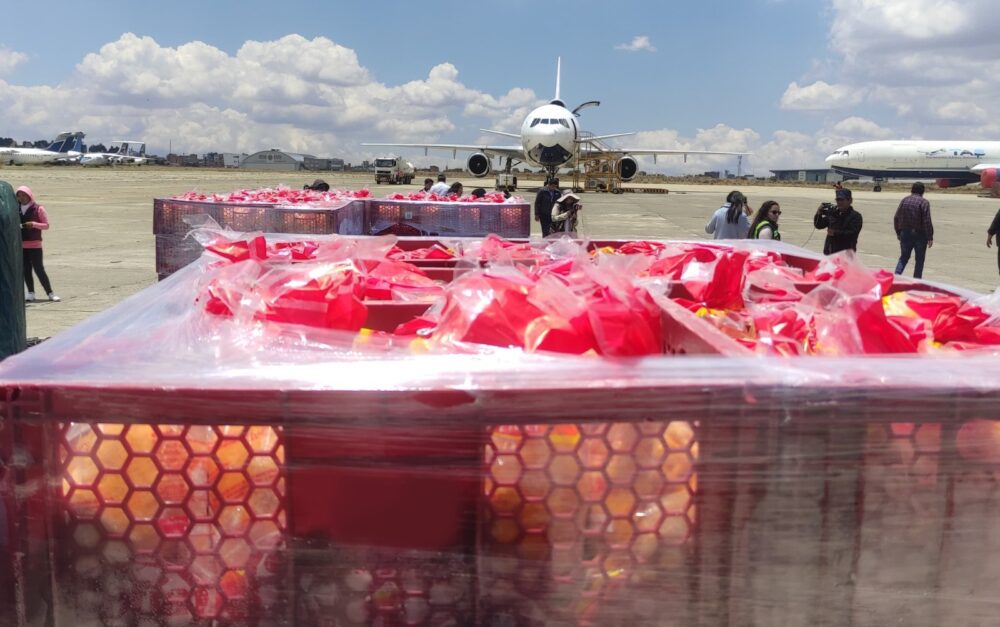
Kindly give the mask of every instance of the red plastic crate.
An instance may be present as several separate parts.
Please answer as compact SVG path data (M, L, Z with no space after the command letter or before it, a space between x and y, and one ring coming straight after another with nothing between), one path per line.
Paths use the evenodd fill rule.
M399 235L440 235L456 237L480 237L492 233L505 237L527 237L530 232L530 206L526 204L484 204L432 203L358 199L348 201L337 207L309 208L252 204L195 202L172 199L154 199L154 233L157 237L157 272L161 280L198 257L191 254L188 245L194 241L182 239L193 228L184 220L207 215L225 229L240 232L263 232L302 234L374 235L388 233ZM427 240L421 238L418 246L423 246Z
M675 356L603 361L542 355L413 356L326 357L311 344L289 358L286 337L250 353L208 338L184 345L175 315L148 326L170 285L153 287L140 315L122 307L0 365L3 402L0 426L0 494L8 511L8 543L0 554L18 586L0 591L18 625L54 614L56 622L311 624L324 621L363 624L662 624L665 616L681 624L989 623L1000 587L991 531L1000 508L1000 368L995 359L931 360L922 358L770 359L751 357L719 332L670 301L662 301L667 352Z

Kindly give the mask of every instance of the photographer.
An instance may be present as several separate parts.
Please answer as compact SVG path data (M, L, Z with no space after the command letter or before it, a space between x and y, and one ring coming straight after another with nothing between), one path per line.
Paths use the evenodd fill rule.
M552 209L552 221L551 232L557 232L576 233L578 224L578 213L583 206L579 203L579 197L573 193L567 193L557 199Z
M836 206L826 203L820 205L814 217L814 226L818 229L827 229L827 235L824 245L824 254L831 254L848 249L856 251L858 238L863 224L862 215L852 208L852 195L850 189L836 189Z

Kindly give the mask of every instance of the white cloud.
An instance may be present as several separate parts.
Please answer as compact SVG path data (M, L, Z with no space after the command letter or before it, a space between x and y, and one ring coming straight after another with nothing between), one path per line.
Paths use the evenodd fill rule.
M792 82L786 89L780 100L781 109L792 110L827 110L840 109L856 105L862 101L864 95L853 86L842 84L831 85L823 81L817 81L809 85L800 86L797 82Z
M27 54L9 49L5 47L0 47L0 76L5 76L9 74L19 65L25 62L28 58Z
M455 130L469 131L485 125L512 130L539 100L531 89L516 87L496 96L465 86L455 65L445 62L427 70L426 76L393 86L377 81L352 50L323 37L309 39L293 34L271 41L246 41L234 55L198 40L169 48L150 38L127 33L84 57L66 82L53 86L21 86L0 81L0 110L4 110L5 134L21 138L47 137L67 128L83 128L91 142L105 142L124 136L145 140L152 150L163 153L169 144L186 152L247 151L276 147L319 155L358 158L369 152L357 145L364 141L432 142ZM20 63L23 55L0 50L0 70Z
M849 109L848 113L880 123L889 136L904 138L945 134L951 137L987 137L998 132L1000 116L1000 40L995 36L1000 27L1000 15L993 0L830 0L830 58L815 63L810 77L791 84L780 101L784 110ZM843 90L840 99L826 100L832 84ZM837 106L822 107L825 101Z
M647 52L655 52L656 48L651 42L648 36L642 35L633 37L632 42L616 45L614 49L632 52L646 51Z
M851 116L836 123L833 128L838 134L851 138L851 141L860 141L860 139L884 139L889 138L892 134L891 130L882 127L870 120L856 116Z
M676 129L661 129L639 132L627 138L623 138L617 142L616 147L628 149L649 149L738 152L753 152L753 148L759 141L760 135L751 129L736 129L723 124L719 124L707 129L698 129L693 137L683 137ZM735 172L737 164L737 157L729 155L688 155L686 159L681 155L660 155L654 160L652 156L637 156L642 169L649 172L682 173L699 173L709 170L728 169Z
M988 114L984 109L975 103L967 101L949 101L933 108L933 111L942 123L946 123L950 122L962 124L982 124L988 121Z

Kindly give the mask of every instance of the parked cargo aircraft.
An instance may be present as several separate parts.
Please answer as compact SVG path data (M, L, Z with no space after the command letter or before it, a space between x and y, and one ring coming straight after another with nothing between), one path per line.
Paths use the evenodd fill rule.
M523 162L544 169L552 176L562 167L573 168L584 157L607 157L614 160L616 173L625 181L632 179L639 172L635 155L652 155L655 160L658 155L684 155L686 161L687 155L729 155L741 157L751 153L670 149L635 149L610 147L603 143L606 139L628 136L635 133L620 133L596 136L581 130L576 119L582 109L600 105L599 101L588 101L570 111L560 97L561 58L557 63L557 73L554 98L550 102L531 111L523 121L519 134L487 129L480 129L485 132L519 140L520 145L363 143L363 146L385 146L411 148L436 149L451 150L456 157L458 151L472 151L467 163L468 172L477 177L485 177L492 171L492 157L505 158L508 174L513 165Z
M913 179L934 179L941 188L960 186L979 181L983 187L990 188L997 182L1000 165L1000 141L971 141L967 140L943 141L912 140L908 141L885 140L864 142L847 145L837 149L825 159L827 164L837 172L874 178L874 191L881 191L881 183L892 178Z
M50 163L62 160L76 160L82 155L82 143L85 133L77 131L60 133L46 149L28 148L0 148L0 164L9 165L16 165Z
M87 153L82 156L80 161L82 166L121 165L141 165L146 162L145 149L145 143L140 141L126 140L117 140L112 143L108 152L94 153Z

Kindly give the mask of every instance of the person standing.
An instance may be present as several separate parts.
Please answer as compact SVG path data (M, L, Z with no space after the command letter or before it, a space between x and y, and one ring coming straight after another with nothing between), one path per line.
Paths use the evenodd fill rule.
M727 197L727 202L714 212L712 217L705 227L706 233L714 235L714 239L742 239L747 237L750 229L750 222L748 216L749 211L746 198L740 191L733 191Z
M994 236L1000 233L1000 210L998 210L987 232L988 236L986 242L988 248L992 246ZM998 270L1000 270L1000 241L998 241L997 251L998 253Z
M903 273L912 253L915 252L915 261L914 278L921 279L925 258L926 250L933 246L933 228L929 201L923 197L925 187L923 183L917 182L911 186L911 194L900 201L894 217L894 228L900 243L901 254L895 269L895 274L899 275Z
M863 226L863 218L860 212L856 211L852 205L852 193L849 188L836 189L835 196L836 206L824 203L819 206L814 217L814 226L818 229L827 229L823 252L828 255L845 250L852 250L856 251L858 239Z
M559 180L555 178L550 178L546 182L543 188L539 190L536 196L534 206L535 220L540 223L543 237L548 236L552 231L552 210L556 200L559 196Z
M61 300L53 291L43 264L42 237L42 230L49 229L48 218L44 208L35 201L32 190L26 186L22 186L16 189L15 195L20 206L24 280L27 288L26 302L35 302L34 285L32 273L36 274L50 301L57 302Z
M440 173L437 178L437 182L431 187L429 191L440 196L446 195L449 190L449 186L446 180L446 176L444 173Z
M781 237L778 228L778 223L781 212L780 204L772 199L763 203L757 212L751 225L748 238L753 239L767 239L780 241Z

